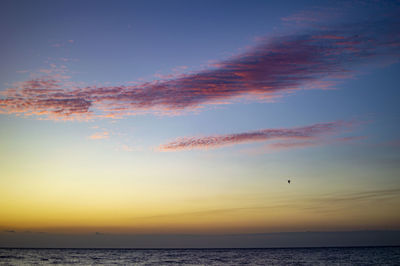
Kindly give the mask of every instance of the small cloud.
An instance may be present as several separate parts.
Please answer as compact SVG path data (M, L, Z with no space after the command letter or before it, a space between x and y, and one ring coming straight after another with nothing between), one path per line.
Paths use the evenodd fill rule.
M134 151L134 148L130 146L126 145L122 145L121 148L122 150L130 152Z
M98 132L90 136L89 138L93 140L104 139L110 138L109 137L109 132L105 131L101 132Z
M55 43L50 46L57 48L62 47L65 45L62 43Z
M64 47L69 44L74 44L75 41L71 39L70 40L64 41L59 41L52 44L50 45L53 47L57 48Z
M141 151L143 151L143 147L137 146L135 146L123 144L118 147L117 146L117 150L120 150L128 152Z
M62 58L57 59L63 62L73 62L80 61L78 59L74 58L60 57Z
M47 74L50 74L54 71L51 69L40 69L39 72Z

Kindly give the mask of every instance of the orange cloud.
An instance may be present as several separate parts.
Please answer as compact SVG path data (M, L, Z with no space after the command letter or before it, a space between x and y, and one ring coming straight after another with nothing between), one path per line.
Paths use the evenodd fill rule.
M93 140L104 139L110 138L109 137L109 132L105 131L101 132L98 132L90 136L89 138Z

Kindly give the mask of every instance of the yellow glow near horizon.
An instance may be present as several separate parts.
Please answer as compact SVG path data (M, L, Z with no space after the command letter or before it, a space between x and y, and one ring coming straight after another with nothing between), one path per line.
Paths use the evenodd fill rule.
M272 190L261 193L246 193L245 189L240 193L231 193L227 191L202 191L201 186L196 190L186 184L163 184L156 186L151 182L139 185L115 182L110 179L98 179L96 183L89 179L84 180L77 178L52 180L44 176L35 178L31 177L32 182L2 184L0 191L2 200L0 206L2 213L0 220L0 227L4 229L31 230L53 232L88 232L99 231L125 233L248 233L286 231L391 228L396 228L400 215L391 211L392 206L400 203L399 196L378 197L385 205L375 199L353 199L349 196L336 196L328 197L316 194L311 197L304 192L298 193L280 188L285 196L278 196Z

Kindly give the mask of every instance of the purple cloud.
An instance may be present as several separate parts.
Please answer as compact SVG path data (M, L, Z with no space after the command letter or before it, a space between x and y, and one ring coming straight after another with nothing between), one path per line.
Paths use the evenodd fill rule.
M306 88L325 89L330 87L336 82L352 75L357 66L366 63L370 65L387 59L398 60L400 53L400 25L398 16L393 17L384 17L378 21L369 21L343 25L318 27L291 34L266 39L249 51L213 65L209 69L195 73L182 74L177 77L129 86L105 86L71 87L62 79L41 78L27 81L4 92L0 102L0 110L4 113L18 113L42 115L57 119L69 119L95 117L113 117L147 112L174 113L200 108L210 104L226 103L245 97L264 100L283 95L283 93Z
M324 138L337 134L344 130L348 130L356 123L352 122L336 121L335 122L321 123L303 127L274 129L264 129L255 131L240 133L199 137L183 137L159 146L159 151L193 150L191 149L208 149L234 145L237 144L255 142L277 140L281 140L281 142L271 144L271 149L276 149L302 147L320 145L320 143L324 141L326 143L332 142L332 140L324 140Z

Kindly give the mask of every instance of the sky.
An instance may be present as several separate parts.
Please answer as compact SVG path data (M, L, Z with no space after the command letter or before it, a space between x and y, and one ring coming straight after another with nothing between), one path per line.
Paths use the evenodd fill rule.
M400 1L246 1L5 1L0 3L0 31L4 37L0 49L0 245L35 245L35 241L26 242L26 234L65 236L197 235L206 236L268 234L292 232L383 232L400 230L400 115L398 104L400 64ZM39 241L42 246L54 242Z

